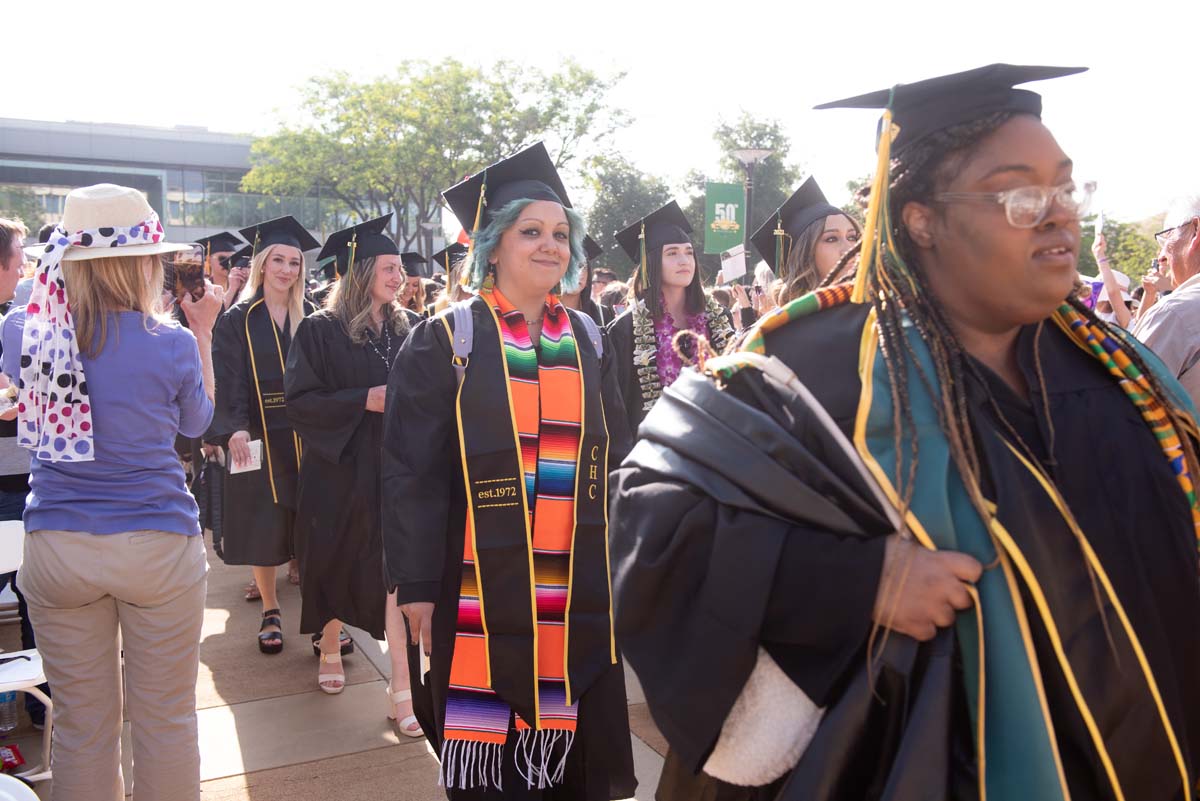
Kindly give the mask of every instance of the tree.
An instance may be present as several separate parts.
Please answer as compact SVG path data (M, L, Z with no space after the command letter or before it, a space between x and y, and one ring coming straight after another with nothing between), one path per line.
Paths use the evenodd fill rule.
M847 181L846 188L850 194L850 200L841 207L844 212L858 223L860 226L865 225L865 212L857 199L860 191L870 186L872 175L867 175L859 179Z
M714 138L722 150L721 169L723 175L734 178L739 183L744 180L744 168L734 155L734 151L745 148L764 148L773 151L772 155L754 167L753 206L748 215L750 233L756 230L797 188L801 172L799 167L789 161L791 143L778 120L760 120L744 112L735 123L720 123L714 133Z
M772 155L754 167L753 208L748 211L749 233L753 233L796 189L801 173L800 167L790 161L790 141L778 121L757 119L744 112L734 123L721 122L712 136L723 152L717 176L710 176L695 170L685 177L683 189L691 197L683 208L696 233L698 249L702 249L705 209L705 191L708 180L742 184L745 177L744 169L733 153L741 148L765 148L773 151ZM711 279L720 268L719 254L697 256L707 278ZM748 266L758 262L758 255L752 247L747 256Z
M1110 267L1128 275L1131 281L1130 292L1140 284L1141 278L1148 272L1151 261L1157 257L1158 249L1153 233L1161 227L1161 216L1138 222L1122 222L1106 217L1103 228ZM1091 251L1095 236L1095 215L1084 219L1078 268L1081 275L1097 276L1100 270Z
M12 185L0 186L0 216L7 219L18 220L24 223L30 234L35 236L43 223L43 208L36 194L28 187Z
M641 171L622 156L616 153L596 156L589 160L586 181L595 198L588 212L588 231L605 250L598 263L610 268L625 280L631 275L634 266L617 244L614 234L633 220L658 208L671 199L670 189L665 182Z
M621 113L608 108L607 93L622 76L603 78L569 61L552 75L501 62L485 71L448 59L435 64L417 61L402 62L395 75L359 83L343 73L313 78L303 91L302 108L308 122L259 139L251 147L252 170L243 178L242 190L276 196L317 195L334 198L360 221L394 211L392 235L405 249L415 249L425 223L440 223L440 192L469 174L543 137L560 167L567 166L606 138L624 121Z

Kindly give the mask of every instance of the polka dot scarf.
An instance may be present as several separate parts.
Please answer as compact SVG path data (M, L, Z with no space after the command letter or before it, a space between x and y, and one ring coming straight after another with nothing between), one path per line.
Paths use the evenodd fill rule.
M60 226L52 233L40 258L26 314L21 353L18 401L18 442L43 462L79 462L94 460L92 416L86 380L66 292L61 260L67 250L78 247L91 249L160 243L165 234L157 216L153 213L149 219L132 227L106 227L69 233Z

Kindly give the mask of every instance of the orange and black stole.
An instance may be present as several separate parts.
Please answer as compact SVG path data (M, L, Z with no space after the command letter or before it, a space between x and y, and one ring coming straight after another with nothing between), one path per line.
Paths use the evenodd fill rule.
M468 508L459 603L443 735L441 783L450 788L502 787L504 750L507 743L519 775L532 787L544 789L561 782L575 733L579 697L614 660L605 511L608 442L600 397L599 365L594 357L582 359L567 310L552 296L548 297L538 348L533 346L522 314L494 290L477 298L475 343L457 403Z

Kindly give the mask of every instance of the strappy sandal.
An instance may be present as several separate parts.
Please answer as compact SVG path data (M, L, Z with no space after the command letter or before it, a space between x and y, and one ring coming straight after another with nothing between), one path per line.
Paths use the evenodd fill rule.
M301 582L301 577L298 565L293 564L289 564L287 579L290 585L299 586Z
M283 637L281 629L281 610L276 608L263 611L258 638L258 645L261 652L265 654L279 654L283 648ZM278 627L279 631L264 631L269 626Z
M339 694L345 689L345 677L344 672L320 672L319 666L318 685L321 690L328 694ZM322 652L320 656L320 665L323 666L327 664L340 666L342 661L340 654L330 654Z
M256 581L253 580L246 586L245 591L244 598L247 602L251 602L261 600L261 593L257 585Z
M411 714L397 721L398 714L395 706L400 703L411 702L412 698L411 690L405 690L397 692L391 691L390 683L386 686L389 702L390 711L388 715L389 720L396 722L396 727L399 733L411 738L417 738L423 736L423 731L415 715Z
M353 653L355 649L354 642L343 628L339 635L340 655L345 656ZM320 656L321 652L320 648L320 644L322 637L320 633L312 634L312 639L313 651L315 656Z

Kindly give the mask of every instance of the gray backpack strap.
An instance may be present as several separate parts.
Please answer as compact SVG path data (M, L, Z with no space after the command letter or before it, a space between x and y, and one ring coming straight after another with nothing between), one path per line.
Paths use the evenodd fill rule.
M463 382L473 346L473 316L470 308L474 298L452 304L450 308L453 321L453 332L451 338L453 357L452 362L457 375L459 386Z
M601 360L603 356L603 344L600 330L593 318L585 312L580 312L574 315L577 319L581 321L586 332L593 345L598 360Z

